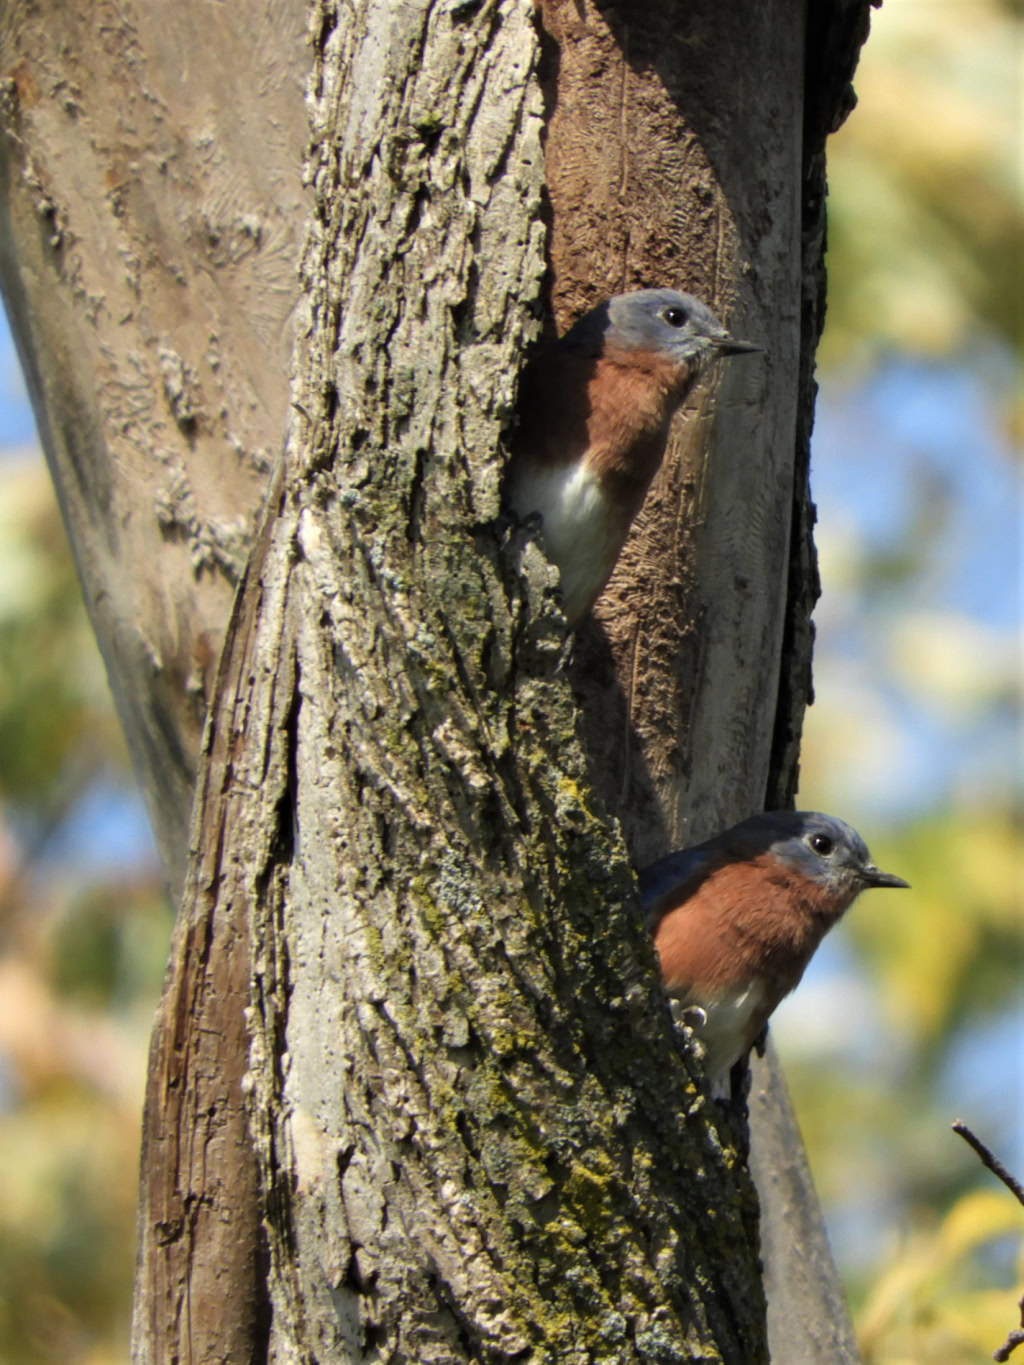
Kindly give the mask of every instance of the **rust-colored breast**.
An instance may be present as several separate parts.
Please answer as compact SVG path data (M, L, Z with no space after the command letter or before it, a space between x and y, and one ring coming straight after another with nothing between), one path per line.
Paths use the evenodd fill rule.
M624 494L632 487L639 489L641 499L663 460L671 418L691 381L690 367L682 367L656 352L626 350L607 347L589 383L588 464L601 478L621 487Z
M712 993L746 979L762 978L775 1002L795 987L819 942L850 901L837 905L825 889L765 853L753 859L724 862L679 898L667 897L653 935L667 989L676 995L688 992Z
M589 470L617 496L637 508L663 458L670 419L695 375L691 367L679 365L657 352L633 350L608 346L599 358L557 350L538 356L524 375L519 404L519 422L513 441L513 458L542 466L569 465L584 457Z

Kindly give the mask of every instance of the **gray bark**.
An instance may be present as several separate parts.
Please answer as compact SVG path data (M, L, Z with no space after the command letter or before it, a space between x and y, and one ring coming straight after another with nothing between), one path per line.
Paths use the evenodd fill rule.
M361 1359L378 1349L414 1361L658 1359L718 1351L730 1360L766 1360L753 1191L718 1115L707 1113L662 1008L622 841L590 787L558 619L540 596L552 573L529 545L521 565L526 587L508 597L499 545L500 437L544 268L538 212L543 181L535 31L523 6L484 7L469 26L434 8L367 6L358 43L324 16L314 115L318 225L305 260L312 317L295 404L313 420L298 436L283 512L273 528L250 658L279 660L245 708L255 727L234 759L239 797L260 847L244 857L254 915L253 1087L262 1183L267 1192L273 1360Z
M283 439L296 290L295 263L308 210L301 188L302 156L308 126L302 98L309 57L302 47L304 7L289 0L214 6L194 0L174 4L100 3L84 6L11 0L0 22L0 177L0 267L6 304L93 623L173 893L180 891L199 740L232 596L247 555L259 503Z
M860 1356L842 1289L832 1266L825 1227L802 1141L777 1056L770 1042L763 1058L751 1058L750 1128L751 1136L750 1164L761 1204L761 1248L769 1313L769 1338L772 1361L816 1365L822 1362L858 1362Z
M815 592L806 478L813 358L822 312L823 142L845 104L866 6L839 2L808 21L796 0L733 16L718 7L544 3L538 32L515 3L317 6L313 26L315 231L306 254L296 433L234 616L200 769L185 898L153 1052L146 1122L136 1358L246 1361L271 1352L278 1359L368 1359L388 1345L405 1359L617 1359L764 1358L753 1204L729 1119L708 1108L669 1035L627 868L791 793L809 673L809 607ZM228 599L287 402L283 358L295 293L285 280L300 215L297 11L233 11L237 32L219 34L207 9L118 9L65 45L68 17L12 5L4 26L7 210L0 226L0 268L96 626L173 880L179 876L197 736ZM566 320L603 294L654 282L687 286L771 350L764 368L735 372L695 401L606 600L569 652L539 592L550 572L532 547L515 570L490 530L516 373L539 312ZM754 1130L755 1166L767 1205L772 1354L789 1362L821 1359L821 1321L837 1318L828 1359L856 1359L807 1174L786 1158L788 1111L779 1096ZM253 949L250 1074L240 1005L250 982L250 914ZM251 1092L259 1175L246 1129L243 1094Z

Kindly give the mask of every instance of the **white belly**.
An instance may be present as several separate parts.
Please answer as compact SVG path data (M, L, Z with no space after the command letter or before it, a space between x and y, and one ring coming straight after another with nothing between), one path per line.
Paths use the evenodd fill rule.
M621 517L599 482L585 466L579 463L540 469L525 463L513 474L510 485L510 503L521 519L538 512L542 517L541 540L547 555L560 570L565 615L571 623L583 615L605 584L614 566L625 537Z
M699 1005L706 1015L706 1022L696 1024L695 1031L706 1048L705 1070L710 1078L725 1076L743 1053L753 1016L763 1003L765 996L764 983L757 978L744 987L722 991L715 996L698 1000L692 996L686 1003Z

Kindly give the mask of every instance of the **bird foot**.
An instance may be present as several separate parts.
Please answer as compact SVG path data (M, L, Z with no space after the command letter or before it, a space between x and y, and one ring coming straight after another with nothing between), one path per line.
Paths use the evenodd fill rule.
M679 1026L694 1030L702 1028L706 1026L708 1018L706 1010L698 1005L683 1005L674 1000L670 1000L670 1009L675 1023Z
M706 1057L706 1046L701 1031L707 1023L707 1013L702 1007L695 1005L684 1006L670 999L670 1009L676 1029L689 1048L703 1065Z

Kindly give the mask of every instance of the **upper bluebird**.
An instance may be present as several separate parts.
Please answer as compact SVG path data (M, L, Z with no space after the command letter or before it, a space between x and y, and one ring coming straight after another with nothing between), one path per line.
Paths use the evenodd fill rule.
M705 353L722 355L758 351L760 347L733 338L709 308L691 295L670 289L662 288L636 291L618 295L597 306L577 322L560 341L559 346L585 354L598 354L611 345L627 349L657 352L679 361L692 360Z
M542 519L540 537L547 555L560 569L563 606L569 624L575 624L602 591L614 567L633 520L662 461L673 416L710 364L724 356L761 349L749 343L733 339L712 312L694 297L671 289L651 289L618 295L589 311L556 343L537 351L523 375L506 485L507 502L521 519L538 513Z

